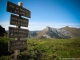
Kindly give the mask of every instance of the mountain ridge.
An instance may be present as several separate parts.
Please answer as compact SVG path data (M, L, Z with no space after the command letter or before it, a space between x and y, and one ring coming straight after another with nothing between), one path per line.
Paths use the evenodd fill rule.
M46 28L40 31L34 32L37 34L33 37L42 38L71 38L80 37L80 33L79 35L80 31L80 28L75 28L67 26L57 29L58 28L54 28L47 26Z
M76 28L67 26L60 28L53 28L48 26L42 30L38 31L30 31L28 32L28 36L29 38L33 37L40 38L80 38L80 28ZM6 31L7 33L9 32L7 31Z

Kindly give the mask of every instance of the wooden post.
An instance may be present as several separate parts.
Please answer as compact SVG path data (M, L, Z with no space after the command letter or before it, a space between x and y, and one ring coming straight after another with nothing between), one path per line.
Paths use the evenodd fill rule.
M19 58L20 50L14 50L14 60L21 60ZM18 4L21 8L22 6L22 2L18 2ZM20 37L16 37L18 38L15 38L15 40L20 40ZM20 26L16 26L16 28L20 28ZM18 16L21 17L21 15Z

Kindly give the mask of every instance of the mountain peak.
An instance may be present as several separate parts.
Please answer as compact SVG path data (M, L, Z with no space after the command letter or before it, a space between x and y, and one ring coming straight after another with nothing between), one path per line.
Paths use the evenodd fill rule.
M49 31L50 29L50 27L48 25L46 28L46 31Z
M65 26L65 28L69 28L69 26Z
M50 28L48 25L46 28Z

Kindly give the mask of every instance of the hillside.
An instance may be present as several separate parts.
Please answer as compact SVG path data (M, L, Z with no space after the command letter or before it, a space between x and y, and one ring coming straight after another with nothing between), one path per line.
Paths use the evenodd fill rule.
M0 24L0 36L3 37L6 33L5 28L3 28Z
M19 56L20 60L64 60L65 57L66 59L67 60L69 59L67 58L71 58L71 60L74 58L76 59L74 60L80 60L80 39L76 38L75 39L71 38L73 37L73 31L72 33L71 29L74 29L70 27L65 28L67 27L64 27L60 29L48 27L47 27L41 31L29 31L29 35L31 35L28 37L39 37L37 38L27 38L27 46L26 46L27 48L28 49L23 51L21 50L22 51ZM12 60L14 59L14 55L13 52L8 52L8 41L10 40L14 40L12 39L11 39L6 36L2 37L0 37L0 52L1 50L0 56L0 60ZM64 39L55 39L57 38L66 38ZM70 29L71 30L70 31L65 29L68 29L66 28ZM76 27L75 30L77 29ZM69 39L66 39L67 38Z
M71 32L74 38L75 37L80 37L80 28L76 28L65 26L67 27L60 28L61 30L65 30Z

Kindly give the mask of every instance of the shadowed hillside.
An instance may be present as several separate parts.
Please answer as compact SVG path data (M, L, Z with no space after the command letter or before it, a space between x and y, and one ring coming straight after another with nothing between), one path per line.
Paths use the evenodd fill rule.
M0 36L3 37L6 33L5 28L3 28L0 24Z

